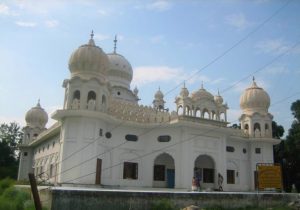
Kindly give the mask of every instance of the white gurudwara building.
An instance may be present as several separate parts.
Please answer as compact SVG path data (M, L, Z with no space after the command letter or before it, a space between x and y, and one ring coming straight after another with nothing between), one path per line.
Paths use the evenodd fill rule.
M242 114L239 119L242 129L228 127L227 116L228 107L219 93L215 96L202 87L191 94L184 84L175 100L176 110L170 112L165 107L164 96L160 89L155 93L152 107L138 104L139 99L137 87L131 91L130 86L133 75L132 67L126 58L116 52L116 39L114 51L107 54L99 47L94 44L93 33L88 43L81 46L73 52L69 60L70 78L63 81L63 87L65 92L63 108L54 112L51 117L58 122L46 130L45 126L48 120L48 115L41 106L40 102L26 113L25 119L27 124L24 130L24 138L20 148L21 152L18 179L23 180L28 179L28 173L32 172L40 179L53 184L95 184L95 181L105 187L149 187L191 189L193 176L200 180L200 189L209 190L220 189L220 184L225 191L249 191L255 189L256 163L273 163L273 145L280 142L272 137L272 116L268 111L270 104L269 95L253 81L249 88L244 91L240 99Z

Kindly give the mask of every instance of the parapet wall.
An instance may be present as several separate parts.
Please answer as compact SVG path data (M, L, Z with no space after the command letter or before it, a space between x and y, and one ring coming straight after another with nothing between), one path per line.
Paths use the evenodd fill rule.
M141 209L146 210L151 209L154 203L163 202L167 202L173 204L176 210L192 205L198 206L202 208L216 206L233 209L235 208L251 206L254 207L263 207L268 208L278 206L286 206L297 199L298 194L274 193L240 193L232 192L234 193L226 192L183 192L149 191L125 190L94 189L71 188L52 188L52 210L69 210L90 209L88 210L97 209L120 210L139 210Z

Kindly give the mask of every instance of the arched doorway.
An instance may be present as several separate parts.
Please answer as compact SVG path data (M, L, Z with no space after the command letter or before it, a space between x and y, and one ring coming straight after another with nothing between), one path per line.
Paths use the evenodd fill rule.
M196 179L196 180L200 181L200 190L209 188L212 189L214 188L215 178L215 165L214 161L210 156L206 155L199 155L196 159L194 163L194 176Z
M172 156L166 153L164 153L157 156L154 161L153 174L153 187L159 187L174 188L175 184L175 165L174 160Z

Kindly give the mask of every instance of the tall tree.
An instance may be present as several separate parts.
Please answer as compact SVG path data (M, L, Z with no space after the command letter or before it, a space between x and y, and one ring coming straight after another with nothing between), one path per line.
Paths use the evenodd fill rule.
M17 177L18 163L18 151L17 147L18 145L21 141L23 134L21 130L19 125L15 123L13 123L7 124L5 123L0 125L0 178L4 178L8 176L8 177L15 178Z
M284 132L284 127L280 125L279 125L274 121L272 121L272 137L275 138L279 139L283 136Z
M300 100L296 100L298 101L293 102L291 106L291 110L294 117L295 118L292 124L287 137L285 150L286 148L286 155L287 163L290 167L289 172L291 177L291 181L295 184L298 192L300 192Z

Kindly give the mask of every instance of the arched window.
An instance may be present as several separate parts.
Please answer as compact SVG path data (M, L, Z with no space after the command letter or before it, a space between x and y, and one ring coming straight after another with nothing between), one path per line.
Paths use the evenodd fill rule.
M208 119L210 119L210 115L208 110L206 109L205 108L202 112L202 117Z
M96 100L96 93L93 91L89 91L87 99L87 102L91 100Z
M216 120L216 115L215 111L212 111L211 114L211 118L212 120Z
M183 115L183 107L180 105L177 110L178 115Z
M249 125L247 124L244 125L244 130L248 130L249 129Z
M265 124L265 130L268 130L269 129L269 125L267 124Z
M261 128L259 123L255 123L254 126L254 131L258 130L261 131Z
M106 103L106 99L105 95L102 95L102 104L105 105Z
M196 108L195 113L195 117L201 117L201 112L199 108Z
M77 99L80 100L80 92L81 91L77 90L73 93L73 99Z
M220 121L226 122L224 121L226 121L225 117L225 113L223 112L221 112L220 115Z

